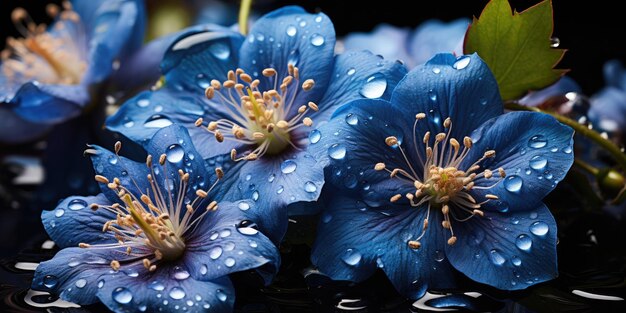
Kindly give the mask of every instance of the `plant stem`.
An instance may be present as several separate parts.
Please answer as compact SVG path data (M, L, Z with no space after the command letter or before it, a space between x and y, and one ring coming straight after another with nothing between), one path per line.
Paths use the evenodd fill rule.
M559 114L539 109L540 108L526 106L513 102L508 102L504 104L506 109L517 111L528 111L544 113L552 116L562 123L571 127L579 134L588 138L596 143L612 155L624 172L626 172L626 154L623 153L619 147L609 140L603 137L597 132L569 118Z
M242 0L241 3L238 18L240 33L244 35L247 35L248 31L248 19L250 14L252 2L252 0Z
M598 174L600 170L585 162L577 158L574 159L574 164L582 169L595 176L598 175Z

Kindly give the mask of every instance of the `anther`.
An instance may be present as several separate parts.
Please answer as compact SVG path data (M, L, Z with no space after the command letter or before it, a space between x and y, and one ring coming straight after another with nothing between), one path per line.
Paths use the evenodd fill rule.
M307 108L307 106L303 105L298 108L298 113L301 114L305 112L306 112Z
M412 241L408 241L408 246L412 249L419 249L421 247L421 243L419 241L415 241L411 240Z
M489 150L485 152L484 155L485 158L489 158L494 157L496 153L495 150Z
M237 153L236 149L232 149L230 153L231 160L233 160L233 162L236 158Z
M307 91L311 90L314 86L315 83L313 79L308 79L304 81L302 85L302 89L305 91Z
M90 205L90 209L93 211L96 211L99 207L99 205L95 203L93 203Z
M120 152L119 151L121 150L122 143L119 141L117 141L114 146L115 152L116 154Z
M430 136L430 131L427 131L424 135L423 139L423 143L426 144L429 142Z
M213 79L211 82L211 86L216 90L220 90L221 86L221 83L217 80Z
M263 133L259 132L254 132L253 134L253 138L256 139L264 139L265 137L265 135Z
M216 169L215 167L215 172L218 180L223 178L224 176L224 172L221 167L217 167Z
M151 265L149 269L147 269L151 272L154 272L157 268L157 266L155 265Z
M109 182L109 180L105 177L101 175L95 175L95 180L100 183L108 184Z
M494 200L498 200L499 199L498 196L492 194L488 194L484 196L488 199Z
M278 128L285 129L289 126L288 122L284 121L285 120L281 120L277 122L276 125Z
M418 120L424 119L426 117L425 113L419 113L415 115L415 118Z
M449 206L447 205L443 205L441 210L442 212L442 214L447 215L449 212Z
M390 147L398 144L398 139L394 136L390 136L385 139L385 143Z
M485 169L484 172L484 176L486 179L490 179L491 178L493 174L491 170L487 169Z
M210 100L213 99L214 95L215 95L215 91L214 87L210 87L212 86L205 88L205 97Z
M379 162L381 163L377 163L374 168L376 171L380 171L385 169L386 167L385 163Z
M442 227L446 229L450 229L451 226L449 221L445 220L443 221L442 222Z
M314 111L319 111L319 109L318 105L313 102L308 102L308 107Z
M216 130L214 135L215 135L216 140L221 143L222 142L224 141L224 135L218 130Z
M146 166L149 168L153 167L152 166L152 162L153 160L152 155L148 155L146 158Z
M82 248L89 248L90 246L89 244L85 243L79 243L79 247Z
M439 133L435 136L436 142L440 142L444 141L444 140L446 136L446 134L444 133Z
M455 244L457 240L456 236L451 236L448 240L448 242L447 240L448 245L453 245Z
M506 173L503 168L498 168L498 171L501 178L502 178L506 177Z
M214 121L211 122L210 121L207 127L208 130L211 131L215 131L217 129L218 125L218 123Z
M245 73L240 74L240 79L247 83L251 83L252 81L252 80L251 76Z
M397 194L395 195L390 198L390 202L393 202L391 203L398 201L400 199L401 199L402 196L399 194Z
M197 190L196 191L196 195L201 198L206 198L208 194L207 193L206 191L199 189Z
M167 158L166 154L161 154L159 158L159 163L160 165L164 165L166 160L166 156Z
M115 260L112 260L110 263L111 268L116 271L119 270L120 266L120 265L119 261Z
M217 209L217 204L219 204L215 201L212 201L207 207L207 211L213 211Z
M160 250L156 250L154 251L155 257L157 260L161 260L163 257L163 255L161 251Z
M263 70L262 73L265 77L271 77L276 75L277 73L275 69L271 68L267 68Z
M306 116L303 120L303 124L308 127L312 126L313 124L313 122L311 118L307 117Z
M470 148L472 147L473 143L471 139L471 138L466 136L465 138L464 136L463 142L465 147L469 149Z
M479 216L484 217L484 213L483 211L478 209L474 209L472 212L473 215L481 215Z
M449 116L448 118L446 118L443 124L445 128L449 128L451 125L451 120Z
M259 156L255 153L250 153L246 156L246 160L252 161L257 159L258 157Z
M26 10L20 7L19 7L15 9L14 9L11 14L11 19L14 23L19 22L24 19L28 16L28 14Z
M149 260L145 258L142 261L145 268L148 269L150 268L151 264L150 260Z

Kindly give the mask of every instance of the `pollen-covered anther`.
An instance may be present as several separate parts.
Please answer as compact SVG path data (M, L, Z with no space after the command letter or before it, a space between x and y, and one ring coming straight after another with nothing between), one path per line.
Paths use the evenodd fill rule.
M397 195L393 195L390 199L390 202L396 202L403 197L402 196L401 194L395 194Z
M457 237L455 236L451 236L447 241L448 245L452 246L453 245L457 242Z
M485 195L485 198L492 200L497 200L500 198L497 196L492 194L489 194Z
M215 172L218 180L223 178L224 176L224 172L221 167L217 167L216 169L215 167Z
M81 248L87 248L91 247L89 244L85 243L79 243L78 247L79 246Z
M114 270L116 271L120 269L121 265L120 265L119 261L115 260L112 260L110 263L110 267Z
M380 171L385 169L386 167L385 163L379 162L381 163L377 163L374 168L376 171Z
M313 122L311 118L307 117L306 116L303 120L303 124L308 127L311 127L313 124Z
M421 247L421 243L419 241L415 241L411 240L412 241L408 241L408 245L410 248L416 250L414 249L419 249Z
M208 195L206 191L199 189L197 190L196 191L196 195L201 198L206 198Z
M397 137L393 136L390 136L385 139L385 143L389 146L394 146L398 144L398 140Z
M95 180L100 183L107 184L109 183L109 180L105 177L101 175L95 175Z
M310 90L314 87L315 83L313 79L308 79L304 81L302 85L302 89L305 91L309 91Z
M419 113L415 115L415 117L417 120L421 120L425 118L426 117L425 113Z

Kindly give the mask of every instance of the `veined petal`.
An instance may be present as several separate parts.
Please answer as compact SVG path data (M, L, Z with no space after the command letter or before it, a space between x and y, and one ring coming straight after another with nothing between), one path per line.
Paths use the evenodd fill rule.
M474 144L468 155L459 167L464 170L482 157L487 150L495 150L495 156L480 163L481 169L504 169L506 177L492 187L484 189L473 188L470 192L475 199L483 200L488 193L498 196L500 200L487 202L481 206L489 210L505 211L525 211L535 208L546 195L555 188L556 184L562 180L573 163L573 130L569 127L560 123L553 117L547 114L531 112L511 112L488 121L471 135ZM475 180L475 185L485 187L493 185L497 179L486 179L481 176Z
M535 208L524 212L497 213L493 212L486 213L484 217L475 217L466 222L457 223L453 224L458 240L455 245L446 247L446 254L453 266L473 280L491 285L500 289L511 290L524 289L532 285L555 278L558 274L557 268L556 251L557 232L556 223L547 207L540 202Z
M446 133L443 124L446 118L450 117L452 124L451 137L461 140L489 119L503 114L503 108L496 80L485 63L475 54L456 57L451 54L438 54L425 64L412 69L395 89L392 96L391 103L402 112L403 116L412 117L419 113L426 113L426 119L417 125L417 135L421 137L429 130L433 136L441 132Z
M35 82L27 82L17 92L15 96L11 101L14 105L12 109L18 116L27 121L35 123L50 124L56 124L67 120L80 114L83 108L89 101L89 95L87 89L84 85L52 85L42 84Z
M318 104L320 111L310 115L315 121L323 122L328 120L333 112L340 106L357 99L368 98L372 99L379 98L387 100L391 98L391 94L394 88L406 73L406 68L400 63L392 59L386 60L367 51L351 51L342 54L335 57L334 65L330 84L324 95Z
M255 78L261 76L264 68L274 68L281 79L288 75L288 64L292 64L299 68L301 80L313 79L316 85L308 92L299 92L294 101L297 105L291 109L295 112L300 104L305 104L310 101L318 103L329 84L333 63L333 58L335 42L335 34L334 27L329 17L322 13L314 14L307 13L303 8L296 6L286 6L263 16L254 23L246 40L241 47L240 54L240 67ZM274 89L273 84L266 79L261 79L260 90ZM292 93L301 86L291 86Z
M112 203L102 194L95 196L75 196L69 197L60 202L54 210L48 211L43 211L41 216L43 225L52 240L59 246L63 248L68 247L76 247L80 243L96 244L116 242L115 238L109 234L102 231L103 226L107 221L116 219L116 214L101 208L95 211L90 208L91 204L111 205Z
M411 298L420 298L427 289L449 288L455 285L450 265L445 257L444 249L445 241L442 228L437 226L441 223L440 213L432 212L429 219L433 226L428 228L421 239L422 245L420 249L411 249L408 245L408 241L417 239L422 232L423 221L427 214L427 206L416 208L406 206L389 205L382 208L371 208L361 201L346 197L335 197L330 200L328 210L322 213L317 234L311 257L313 263L319 267L321 271L334 279L360 281L368 278L377 267L383 270L400 293Z

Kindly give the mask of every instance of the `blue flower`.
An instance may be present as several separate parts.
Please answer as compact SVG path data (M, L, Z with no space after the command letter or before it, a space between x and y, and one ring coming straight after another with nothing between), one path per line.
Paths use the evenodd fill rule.
M604 65L604 77L606 85L603 89L590 97L591 105L589 112L589 119L597 130L607 132L620 141L624 140L624 133L626 130L626 72L622 64L619 60L611 60Z
M47 28L43 25L36 25L24 9L19 8L12 12L13 23L25 38L9 38L6 49L2 52L2 61L0 67L0 120L2 120L0 132L0 142L17 143L34 139L45 133L54 125L79 115L85 106L89 104L93 85L103 82L119 64L116 61L122 58L140 45L142 41L145 15L143 2L136 0L121 0L107 1L75 1L72 6L68 1L64 3L63 10L53 4L47 7L48 13L56 20Z
M452 288L455 284L455 269L473 280L506 290L520 289L554 278L557 274L556 251L556 222L542 200L563 178L573 162L572 145L573 130L548 115L531 112L515 112L504 114L497 83L486 65L476 54L457 57L451 54L438 54L424 65L415 68L396 86L390 102L382 100L359 100L351 102L335 112L330 122L318 128L320 140L309 148L326 168L327 178L334 188L329 188L328 208L321 216L316 241L312 250L312 262L333 279L362 281L379 268L385 272L398 291L411 298L421 297L427 289Z
M376 54L380 54L387 59L396 59L403 60L409 69L417 65L425 63L428 59L437 53L452 53L461 54L463 50L462 46L466 30L470 24L470 20L465 18L461 18L447 23L436 19L427 20L412 31L406 28L400 28L385 24L380 24L370 33L351 33L346 36L344 40L344 48L352 50L369 50Z
M337 107L351 100L366 98L388 98L393 88L406 71L400 63L387 61L368 52L353 52L334 56L335 34L331 20L324 14L308 14L301 7L289 6L270 13L257 20L246 38L225 28L220 31L193 31L175 41L166 53L161 67L165 80L164 87L152 92L143 92L127 102L107 122L107 127L141 143L161 127L176 123L187 126L201 157L214 161L213 157L225 155L235 163L230 171L239 175L232 184L231 194L255 200L262 208L274 208L300 201L313 201L317 199L324 182L323 171L307 151L309 140L316 141L316 133L309 134L312 123L323 124Z
M170 312L181 306L192 312L210 309L220 312L231 311L235 298L233 286L227 275L234 272L255 269L268 284L280 265L278 251L270 239L260 232L259 228L270 229L264 222L267 212L260 212L252 200L240 200L233 202L222 201L220 195L224 171L219 168L209 170L193 146L185 127L171 126L158 131L147 145L148 156L145 162L138 162L119 156L120 144L116 144L114 153L94 145L84 152L91 156L102 193L95 196L73 196L61 201L55 210L42 212L42 220L48 234L63 249L50 260L39 264L32 283L33 289L51 292L65 300L81 304L90 304L100 301L113 311L120 312L159 311Z

